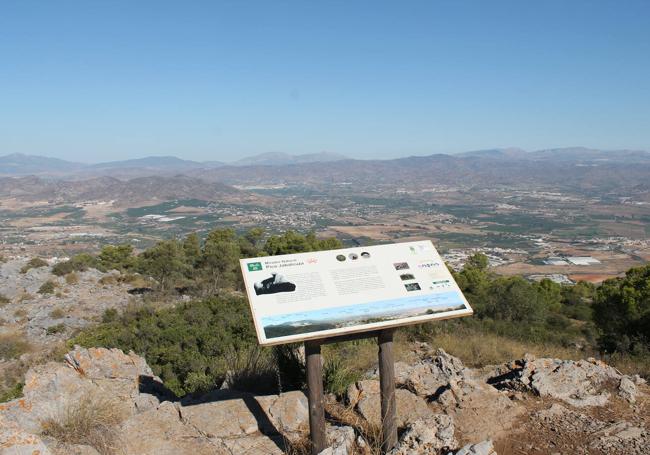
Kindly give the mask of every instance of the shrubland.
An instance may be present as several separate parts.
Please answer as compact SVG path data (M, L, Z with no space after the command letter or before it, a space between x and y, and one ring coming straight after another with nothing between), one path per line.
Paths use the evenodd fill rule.
M117 270L119 277L133 277L152 286L154 291L141 303L134 303L123 311L106 310L100 324L80 331L69 341L69 345L115 347L143 355L156 374L177 395L202 392L227 382L231 387L259 392L274 393L304 386L304 366L299 346L292 345L275 348L258 347L247 301L241 293L243 284L239 266L239 258L339 248L343 245L337 239L318 239L312 234L303 235L293 232L268 237L258 228L240 235L230 229L216 229L201 240L195 233L181 239L164 240L137 255L129 245L106 246L96 255L79 255L54 267L54 274L64 276L93 267L104 271ZM500 277L489 270L485 256L478 254L470 258L462 270L452 273L476 313L473 317L409 326L398 330L396 350L399 357L407 356L410 343L415 340L428 342L433 348L439 346L460 357L470 366L494 364L522 357L527 351L536 355L566 358L602 357L624 370L650 376L650 265L629 270L625 277L606 281L599 287L583 282L570 287L547 280L531 282L521 277ZM324 380L327 391L340 394L376 362L376 345L371 339L325 346ZM158 302L180 290L191 299L162 305Z

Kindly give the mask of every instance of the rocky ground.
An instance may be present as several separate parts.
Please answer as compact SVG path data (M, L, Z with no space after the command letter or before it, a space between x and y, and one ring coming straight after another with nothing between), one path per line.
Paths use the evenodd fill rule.
M260 396L228 389L215 390L200 397L178 399L168 392L141 357L116 350L77 348L65 356L65 361L36 366L27 373L23 398L0 405L0 448L2 454L121 454L125 455L162 454L296 454L307 453L308 405L303 391L291 391L280 395ZM396 364L397 400L400 440L391 455L447 454L464 455L527 454L647 454L650 441L650 390L642 378L626 376L597 360L569 361L529 357L506 364L478 370L464 367L462 362L441 350L434 351L425 345L418 345L418 362ZM379 419L379 384L374 372L365 379L349 387L344 397L327 397L328 435L331 446L323 453L331 455L375 454Z
M51 265L28 269L24 274L21 270L27 265L29 258L11 258L0 264L0 337L11 338L7 343L22 343L24 352L18 359L2 359L0 353L0 393L3 386L3 378L14 378L17 372L22 372L25 367L41 360L55 350L78 329L100 320L103 313L109 308L123 309L131 302L142 298L132 295L127 292L139 283L124 281L124 277L115 271L106 273L93 269L62 277L53 276ZM42 293L42 286L49 281L54 285L50 293Z

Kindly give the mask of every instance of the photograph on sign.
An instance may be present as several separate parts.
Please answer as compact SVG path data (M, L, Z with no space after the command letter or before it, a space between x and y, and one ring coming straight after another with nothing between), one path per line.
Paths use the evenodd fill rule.
M263 345L278 344L373 330L472 314L472 310L440 256L430 241L413 242L254 258L240 260L248 297L259 341Z

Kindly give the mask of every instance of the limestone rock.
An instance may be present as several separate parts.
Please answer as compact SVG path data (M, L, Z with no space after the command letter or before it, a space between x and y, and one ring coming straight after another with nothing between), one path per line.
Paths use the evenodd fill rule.
M439 450L456 446L456 441L454 437L454 428L453 419L447 415L437 414L425 419L419 420L409 424L400 438L398 446L390 452L390 455L415 455L437 453Z
M203 434L211 438L230 438L253 434L260 431L257 418L253 413L257 404L252 395L229 390L215 390L196 400L183 400L177 414L180 414L183 423L190 425Z
M151 370L142 358L134 354L124 354L121 350L97 348L85 349L77 347L65 356L66 364L51 362L31 368L26 375L22 398L0 405L0 411L6 418L19 424L21 428L35 434L40 432L42 421L49 418L57 418L86 395L113 402L117 406L121 406L126 414L137 412L132 400L140 395L139 384L141 376L153 377Z
M303 391L291 391L279 395L261 396L256 397L257 402L273 426L275 431L282 433L294 433L308 430L309 420L308 400Z
M21 428L14 422L8 421L0 415L0 453L3 455L52 455L52 453L39 437L33 434L27 432Z
M635 426L628 422L619 422L612 424L592 435L593 441L590 446L595 449L601 450L605 453L610 453L636 455L646 454L650 440L650 435L648 431L641 427Z
M353 428L349 426L328 426L327 431L327 435L329 446L326 450L321 452L321 454L330 455L352 455L355 442L355 433Z
M157 409L144 412L135 415L122 424L119 432L121 445L120 450L125 455L176 455L181 454L204 455L232 455L220 440L207 438L191 425L184 425L179 416L179 412L175 405L169 402L165 402Z
M283 449L284 445L281 438L272 438L261 435L250 435L244 437L224 440L223 443L228 450L230 455L240 454L253 455L282 455L285 453Z
M487 440L476 444L470 444L466 445L458 451L455 455L498 455L494 448L493 444L491 440Z
M632 404L636 402L637 388L635 382L627 376L621 378L619 385L619 393L618 391L619 396L627 401Z
M381 425L381 406L379 382L375 380L365 380L360 382L355 386L348 388L348 401L356 403L356 410L367 420L371 423L378 426ZM433 416L433 412L429 408L425 400L409 391L404 389L397 389L395 392L396 396L397 416L397 424L399 428L417 420Z
M407 388L418 395L426 397L436 396L444 388L451 382L465 377L467 371L461 360L448 354L443 349L438 349L434 356L423 360L413 365L409 365L402 362L395 363L396 379L396 384Z
M538 359L528 356L518 363L509 375L505 375L500 381L495 381L495 386L517 390L530 390L542 397L548 397L561 400L575 407L591 406L602 406L608 401L610 394L607 389L618 385L623 377L618 371L602 362L592 359L576 361L542 358ZM629 390L628 384L626 380L625 387Z

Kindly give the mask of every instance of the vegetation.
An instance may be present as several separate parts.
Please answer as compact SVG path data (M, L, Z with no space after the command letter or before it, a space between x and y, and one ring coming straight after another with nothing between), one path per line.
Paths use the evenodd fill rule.
M54 265L52 269L52 273L57 276L64 276L78 272L82 272L92 267L98 267L99 264L97 259L92 255L85 253L81 253L66 261L60 262Z
M20 273L22 274L26 274L29 270L48 266L48 263L44 260L40 258L31 258L26 265L21 268Z
M167 240L136 256L130 248L104 248L96 260L99 267L121 270L126 277L136 273L154 277L159 291L164 292L183 286L191 290L196 300L161 308L150 303L131 306L121 314L114 310L107 310L98 326L85 329L70 341L70 345L117 347L144 355L154 371L176 395L199 393L227 382L233 388L271 393L304 386L304 363L294 345L266 350L258 347L246 300L234 292L242 288L238 258L341 246L336 240L322 240L290 232L264 240L260 229L239 236L230 228L210 232L202 243L195 234L180 240ZM471 366L496 363L522 356L525 352L569 358L601 353L618 366L630 367L633 361L646 374L650 374L650 356L647 351L650 267L630 270L625 278L606 282L599 288L587 283L564 287L549 280L530 282L520 277L499 277L488 270L486 257L479 254L470 258L462 271L453 274L475 311L475 317L413 326L401 330L401 339L430 341L458 355ZM376 345L360 341L330 346L325 348L324 382L328 392L340 394L376 361ZM626 337L613 346L611 340L616 332Z
M103 455L110 455L115 453L117 436L117 426L123 421L125 414L119 404L87 394L67 406L62 415L45 419L41 424L42 434L53 438L61 442L69 444L87 445L92 447Z
M57 285L53 282L54 281L48 280L41 285L37 292L40 294L45 295L54 293L55 290Z
M11 300L3 294L0 294L0 306L3 306L11 302Z
M30 347L29 344L23 335L12 332L0 334L0 359L8 360L16 358L29 351Z
M65 332L66 328L64 324L60 323L55 325L51 326L46 329L46 333L47 335L51 335Z

